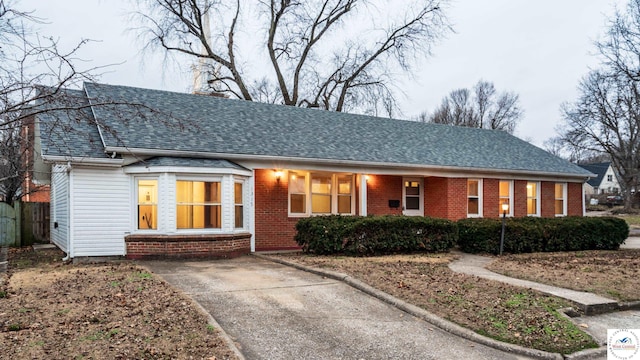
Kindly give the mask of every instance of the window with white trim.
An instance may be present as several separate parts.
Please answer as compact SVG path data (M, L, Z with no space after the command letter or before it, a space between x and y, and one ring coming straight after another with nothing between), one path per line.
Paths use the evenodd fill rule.
M243 191L244 185L243 187L243 182L236 181L234 184L234 228L238 229L240 228L244 228L244 218Z
M512 196L513 192L512 190L513 186L513 182L508 180L500 180L499 183L499 215L502 216L504 212L502 207L503 203L508 205L508 210L506 215L511 216L513 213Z
M527 200L527 216L540 216L539 189L539 182L527 182L526 188Z
M310 173L295 171L290 171L288 188L289 196L289 216L299 216L331 214L341 214L350 215L354 213L354 178L352 174Z
M353 176L349 175L337 175L337 214L352 214L352 201L353 197L352 193L353 185Z
M467 179L467 196L468 200L467 213L468 217L482 217L482 181L479 179Z
M307 213L306 198L307 198L306 187L306 176L303 174L295 172L289 172L289 210L290 214L298 214L302 215Z
M332 175L316 174L311 174L311 206L312 214L331 214L332 206Z
M566 216L567 214L567 183L555 183L555 216Z
M176 221L177 229L222 229L221 181L194 181L178 180L176 183Z
M158 223L158 179L138 179L137 182L137 228L141 230L156 230Z

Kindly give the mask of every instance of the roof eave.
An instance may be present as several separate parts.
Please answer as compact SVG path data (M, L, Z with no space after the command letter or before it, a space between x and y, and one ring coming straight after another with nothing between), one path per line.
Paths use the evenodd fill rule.
M417 169L438 170L465 173L466 172L521 175L528 174L534 174L538 176L559 177L576 179L585 182L593 175L558 172L549 172L511 169L503 169L472 167L444 166L438 165L416 164L394 163L346 160L293 157L265 155L227 153L198 152L160 149L131 148L107 146L104 151L108 153L114 152L119 153L134 154L137 156L165 156L188 157L196 157L222 159L241 161L253 161L258 160L276 162L304 162L312 164L327 165L325 164L352 166L367 167L377 167Z
M109 166L112 167L121 167L123 164L123 159L110 159L102 158L80 157L68 156L46 155L43 154L42 157L45 162L52 163L67 163L87 165Z

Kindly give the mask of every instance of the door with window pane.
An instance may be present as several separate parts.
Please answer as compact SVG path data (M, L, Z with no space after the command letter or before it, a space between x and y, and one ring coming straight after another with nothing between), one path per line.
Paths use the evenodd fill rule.
M403 178L403 214L411 216L424 216L423 201L423 178Z

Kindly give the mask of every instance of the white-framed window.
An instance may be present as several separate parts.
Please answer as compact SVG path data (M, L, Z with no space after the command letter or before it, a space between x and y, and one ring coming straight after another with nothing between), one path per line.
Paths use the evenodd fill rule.
M158 222L158 178L151 179L139 178L136 179L137 205L137 230L157 230Z
M424 199L424 190L423 186L424 182L423 178L403 178L403 214L410 216L424 216L424 211L423 207Z
M555 183L555 192L554 190L555 196L555 216L567 216L567 183Z
M607 176L607 180L608 182L612 182L613 180L613 175L609 174Z
M222 218L221 181L206 181L176 180L176 225L177 229L222 229Z
M317 172L312 173L299 171L289 171L289 182L288 189L289 197L288 201L289 205L289 216L301 216L334 214L353 215L355 209L354 198L354 178L353 174L340 174Z
M482 179L467 179L467 217L482 217Z
M513 216L513 181L507 180L499 180L499 207L498 211L500 216L503 216L504 211L502 205L507 203L508 207L508 210L506 214L508 216Z
M527 182L526 188L527 200L527 216L540 216L540 203L539 199L540 195L540 189L539 191L540 186L539 182Z
M290 215L307 215L307 191L306 174L297 172L289 172L289 211Z
M234 184L234 229L240 229L244 228L244 182L240 181L235 181Z
M337 185L336 189L337 193L337 214L352 214L353 211L352 206L354 197L353 194L353 190L354 186L353 181L353 175L337 175Z

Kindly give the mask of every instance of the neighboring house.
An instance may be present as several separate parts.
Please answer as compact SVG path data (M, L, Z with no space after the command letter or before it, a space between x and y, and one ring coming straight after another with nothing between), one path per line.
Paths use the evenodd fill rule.
M586 195L615 194L620 193L620 187L617 176L610 162L604 162L600 163L578 165L597 176L588 180L585 189Z
M501 217L503 203L508 204L508 217L584 215L583 184L593 174L505 132L414 122L222 98L91 83L85 83L83 91L68 91L65 95L73 98L79 108L38 115L42 140L42 158L52 165L51 196L52 241L72 258L90 256L125 256L132 258L167 256L232 256L253 251L299 248L294 240L296 222L303 217L328 214L353 215L401 214L456 219L471 217Z

